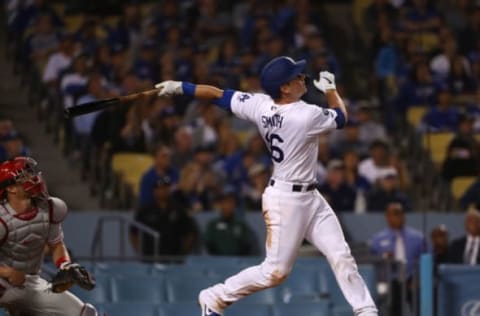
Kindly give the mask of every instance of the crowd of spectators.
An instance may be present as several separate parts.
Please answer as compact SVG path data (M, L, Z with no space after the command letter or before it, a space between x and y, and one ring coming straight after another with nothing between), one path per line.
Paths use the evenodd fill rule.
M24 139L16 129L13 123L10 119L4 117L0 117L0 162L19 156L24 156L29 155L29 148L25 144Z
M402 1L374 0L364 13L364 23L372 58L373 93L378 99L384 110L387 128L399 128L406 119L406 113L412 107L423 107L426 113L421 120L421 125L416 127L419 134L446 132L456 134L448 148L441 172L444 179L448 181L460 176L478 176L480 159L480 145L474 134L479 132L480 120L480 89L478 84L480 80L480 37L478 31L480 27L480 5L475 0L442 1L416 0Z
M21 2L7 1L10 33L21 39L21 58L38 76L44 90L42 106L48 111L59 113L65 108L78 104L149 89L157 82L168 79L208 83L227 88L261 92L258 75L263 65L276 55L289 55L296 59L307 58L307 73L315 78L321 69L335 72L342 90L342 72L340 63L325 39L326 26L320 18L320 6L310 1L260 1L222 2L214 0L188 1L164 1L159 3L125 2L120 15L107 18L87 12L76 11L74 15L68 15L68 5L55 6L44 0ZM222 188L227 185L234 187L239 210L261 211L261 193L267 184L272 165L263 139L252 127L211 105L183 97L173 98L144 98L127 107L110 109L78 117L64 128L72 146L70 158L81 162L83 175L86 179L95 167L96 155L107 152L109 156L118 152L154 153L155 163L141 181L138 206L142 207L153 202L154 185L160 177L170 176L174 195L186 201L187 212L211 211ZM351 119L346 129L320 138L318 181L320 189L338 211L381 211L387 202L396 201L404 203L407 210L411 205L403 191L409 187L408 174L403 162L389 145L389 136L375 109L365 103L350 101L352 110ZM305 99L320 105L324 104L323 96L314 89L309 89Z

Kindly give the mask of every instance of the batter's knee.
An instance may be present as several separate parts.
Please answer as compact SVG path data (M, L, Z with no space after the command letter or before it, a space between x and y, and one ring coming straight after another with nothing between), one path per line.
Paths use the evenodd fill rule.
M339 256L335 258L332 258L329 260L331 264L333 271L337 274L343 275L348 277L349 278L358 274L358 269L354 259L352 255L350 254L345 254Z
M274 287L279 285L284 282L287 278L291 269L292 268L288 269L287 267L277 265L275 266L268 266L263 269L262 270L266 279L267 287Z
M93 305L86 303L83 307L80 316L98 316L98 312L97 311Z

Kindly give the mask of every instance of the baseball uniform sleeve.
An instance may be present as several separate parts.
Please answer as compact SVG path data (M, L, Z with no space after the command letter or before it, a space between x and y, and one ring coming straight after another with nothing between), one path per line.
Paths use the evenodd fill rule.
M264 99L268 97L268 96L262 94L256 93L255 94L236 91L233 95L231 99L231 109L233 114L242 119L245 119L254 122L256 121L256 115L258 111L260 104Z
M308 131L310 136L313 135L317 135L324 131L343 128L345 124L345 115L338 109L331 109L323 108L316 106L310 106L308 115L310 119L309 123L310 125Z
M56 197L52 197L48 200L50 215L50 229L48 237L48 243L53 244L57 243L63 240L64 234L61 225L67 214L67 207L66 203L62 200Z

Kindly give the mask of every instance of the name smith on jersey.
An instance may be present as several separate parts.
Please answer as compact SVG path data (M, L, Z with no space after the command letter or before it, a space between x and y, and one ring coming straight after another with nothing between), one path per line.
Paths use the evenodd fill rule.
M276 114L272 116L262 116L262 120L263 128L274 127L282 128L282 125L284 117L278 114Z

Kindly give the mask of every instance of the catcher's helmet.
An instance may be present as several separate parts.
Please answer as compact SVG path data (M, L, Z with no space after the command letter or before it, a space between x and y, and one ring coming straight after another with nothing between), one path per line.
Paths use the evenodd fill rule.
M261 72L260 80L262 88L274 99L280 98L280 86L296 78L300 74L304 72L306 62L304 59L295 62L292 58L286 56L282 56L273 59L264 66Z
M6 188L11 185L16 184L22 185L23 189L33 197L39 198L48 196L46 184L42 177L41 173L36 169L37 163L35 160L29 157L16 157L0 164L0 197L4 194Z

